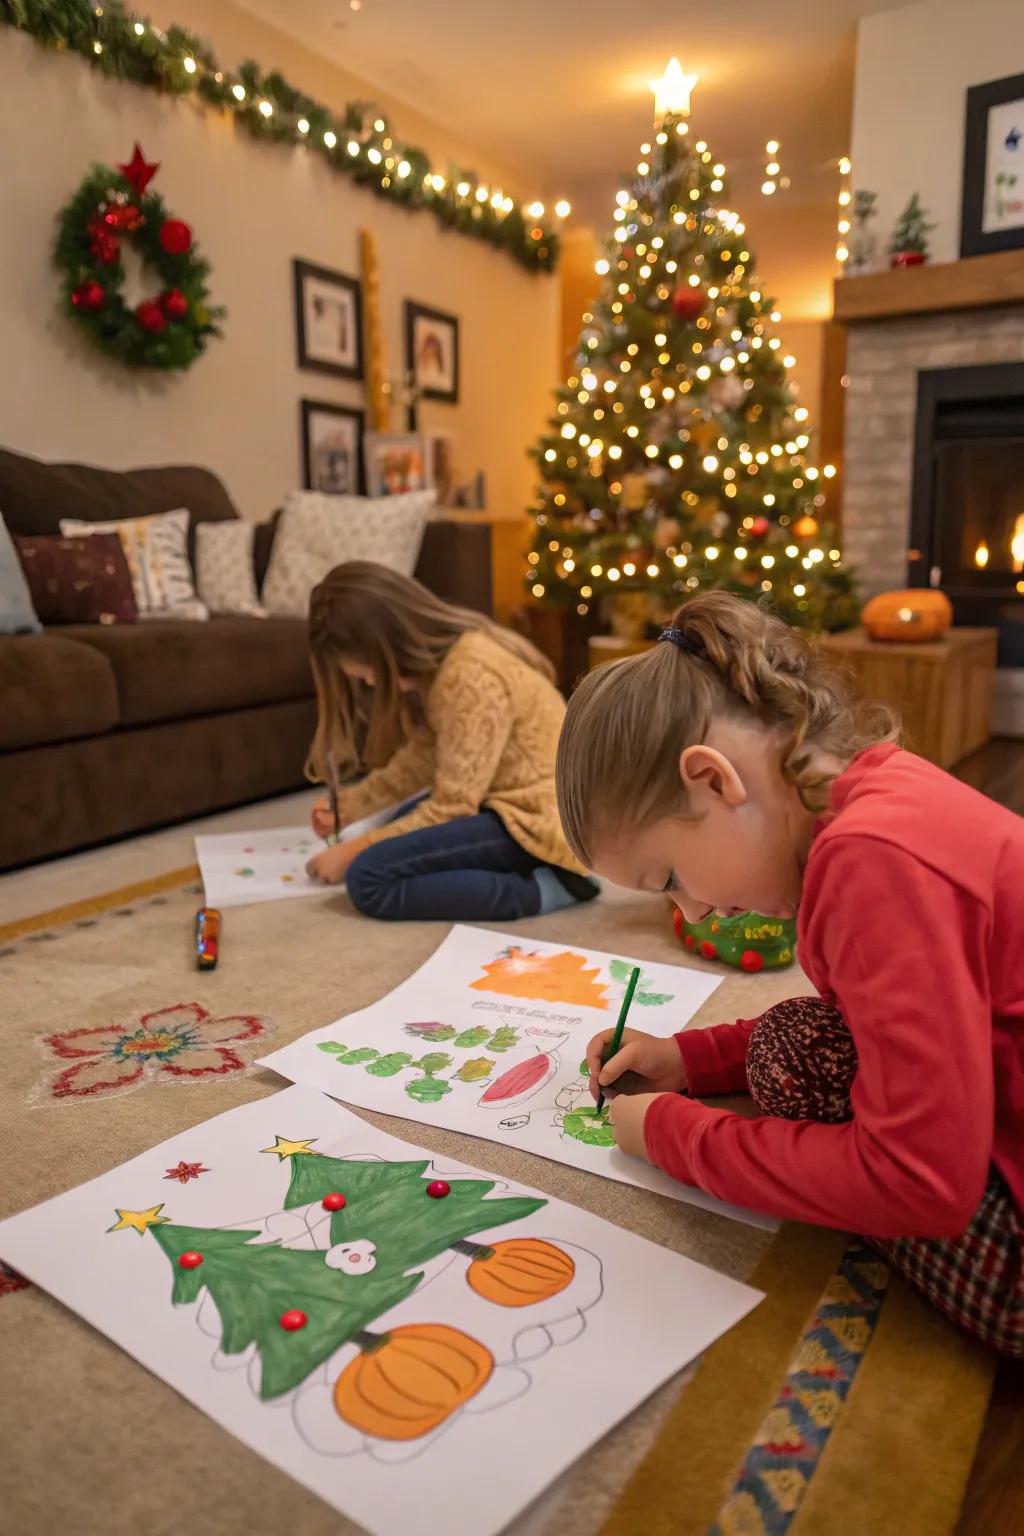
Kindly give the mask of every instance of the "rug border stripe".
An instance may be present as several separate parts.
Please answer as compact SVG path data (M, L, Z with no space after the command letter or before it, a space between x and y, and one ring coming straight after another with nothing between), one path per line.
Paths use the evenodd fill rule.
M194 864L118 888L114 890L35 914L0 926L0 943L9 943L35 932L64 925L111 910L138 900L186 885L200 876L199 865Z

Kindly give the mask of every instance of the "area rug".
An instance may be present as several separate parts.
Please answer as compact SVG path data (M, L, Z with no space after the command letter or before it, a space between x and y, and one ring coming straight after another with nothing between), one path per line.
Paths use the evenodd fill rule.
M437 1153L540 1189L767 1291L767 1301L579 1462L513 1527L519 1536L653 1533L788 1536L940 1536L953 1528L984 1414L992 1374L988 1360L956 1337L854 1240L797 1226L774 1237L728 1219L485 1141L365 1112L366 1119ZM192 918L201 896L192 868L1 929L0 1216L71 1187L228 1108L277 1091L282 1080L253 1064L257 1056L380 996L420 965L446 932L444 924L377 925L354 915L342 893L226 913L219 969L198 974L192 956ZM172 1533L287 1530L293 1536L355 1530L42 1293L0 1270L0 1345L14 1389L0 1395L0 1503L13 1530L64 1528L83 1536L125 1530ZM608 895L586 908L516 925L519 932L663 962L695 963L679 948L663 905L652 899ZM730 972L696 1022L748 1016L806 988L798 970L753 977ZM615 1361L608 1361L608 1391L615 1391ZM413 1522L427 1536L443 1525Z

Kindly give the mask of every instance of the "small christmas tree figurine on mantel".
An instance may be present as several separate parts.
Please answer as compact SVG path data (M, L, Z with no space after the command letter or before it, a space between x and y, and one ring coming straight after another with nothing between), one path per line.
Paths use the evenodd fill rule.
M928 258L928 234L935 226L926 219L926 210L921 207L918 193L914 192L909 199L894 228L890 244L890 266L895 267L905 267L923 264Z
M716 588L771 602L786 621L813 629L841 627L855 619L851 582L835 540L818 517L833 465L816 466L810 453L809 414L788 377L794 362L777 331L780 315L759 280L744 225L729 205L724 169L705 142L690 133L688 88L693 82L674 60L657 86L655 124L635 170L615 195L614 228L596 267L603 286L583 320L575 367L555 396L555 412L533 452L540 474L525 586L537 603L584 614L599 602L606 622L632 621L637 601L647 604L647 623L657 624L691 593Z

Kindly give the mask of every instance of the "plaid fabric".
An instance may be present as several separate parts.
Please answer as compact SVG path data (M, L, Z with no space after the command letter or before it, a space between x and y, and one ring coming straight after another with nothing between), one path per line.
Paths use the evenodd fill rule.
M1024 1359L1024 1217L994 1165L976 1213L964 1233L952 1239L906 1238L865 1240L949 1321L972 1337L1004 1354ZM760 1112L794 1120L843 1121L851 1119L849 1095L858 1064L853 1040L838 1010L821 1000L805 998L777 1005L759 1019L750 1037L746 1067L750 1092Z

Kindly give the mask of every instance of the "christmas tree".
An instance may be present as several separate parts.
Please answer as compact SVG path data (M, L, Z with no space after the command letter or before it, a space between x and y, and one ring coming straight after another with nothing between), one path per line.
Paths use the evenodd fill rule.
M543 1199L516 1196L487 1199L495 1183L479 1179L424 1180L429 1162L350 1161L313 1154L293 1157L285 1209L315 1206L330 1212L330 1246L325 1250L287 1248L273 1242L254 1242L260 1231L191 1227L163 1221L148 1228L174 1267L173 1303L194 1303L205 1286L220 1315L223 1353L236 1355L255 1343L261 1362L260 1398L273 1399L295 1387L346 1341L355 1341L363 1352L383 1349L390 1336L369 1331L366 1326L415 1291L424 1275L414 1269L477 1232L525 1218L544 1206ZM495 1250L466 1245L480 1263L492 1257Z
M772 601L782 618L805 627L840 627L854 617L853 588L833 539L817 515L824 503L822 474L809 460L808 409L798 403L776 324L780 317L760 283L742 222L728 208L725 172L704 141L690 142L687 82L675 60L657 86L658 102L653 142L643 144L635 178L616 194L615 227L596 268L605 281L584 323L575 371L556 393L556 412L534 451L541 473L526 583L536 600L585 612L602 598L657 623L689 595L713 587Z

